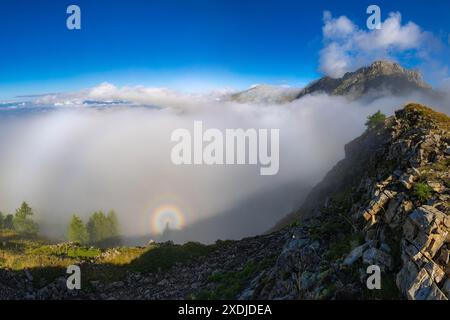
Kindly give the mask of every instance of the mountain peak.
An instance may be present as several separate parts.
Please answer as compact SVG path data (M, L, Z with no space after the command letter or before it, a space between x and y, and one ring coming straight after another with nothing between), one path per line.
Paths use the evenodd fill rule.
M423 80L420 72L416 70L410 70L403 67L399 64L393 61L387 60L379 60L374 62L368 67L358 69L355 73L363 73L366 77L389 76L393 76L395 75L405 77L409 81L417 84L417 87L430 88Z
M291 102L304 96L311 94L324 93L329 95L344 96L350 99L358 99L363 97L374 98L384 95L393 95L404 96L416 92L423 93L427 95L433 95L433 89L424 81L420 72L416 70L410 70L391 60L377 60L369 65L345 74L340 78L334 78L325 76L311 83L303 89L292 87L261 84L255 85L246 90L229 95L227 99L240 103L275 104L281 104Z
M360 68L353 72L346 73L343 77L339 78L324 77L314 82L308 86L301 92L297 98L310 94L322 92L332 95L345 96L355 99L367 94L376 95L386 92L396 95L404 95L416 91L426 93L431 92L431 87L423 81L422 77L419 71L406 69L399 64L395 62L387 60L380 60L374 62L368 66Z
M357 74L362 74L367 77L371 77L393 75L395 74L400 75L407 75L414 74L420 77L420 73L416 71L409 70L403 67L399 64L393 61L387 60L379 60L374 62L370 65L365 67L360 68L354 72L350 72L346 73L343 77L344 78Z
M368 68L373 69L391 69L406 70L400 64L394 61L390 60L377 60L373 62Z

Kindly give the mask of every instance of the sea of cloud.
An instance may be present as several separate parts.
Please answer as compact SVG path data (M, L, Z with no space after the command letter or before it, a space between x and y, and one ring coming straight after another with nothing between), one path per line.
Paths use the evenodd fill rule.
M304 195L278 191L294 183L302 193L319 181L334 164L344 156L344 145L363 132L366 117L380 109L388 115L411 100L425 102L449 113L448 103L431 101L419 96L401 97L386 97L368 101L350 101L343 97L333 97L326 95L307 96L291 103L276 105L240 104L228 101L221 96L214 95L196 96L181 94L164 89L137 87L118 88L110 84L102 84L97 87L77 93L39 97L32 103L56 106L41 112L0 115L0 147L2 158L0 165L0 211L11 212L26 200L35 210L43 231L52 236L62 237L71 215L76 213L86 219L93 211L114 209L118 213L123 233L128 236L148 235L149 239L156 236L151 234L152 213L160 205L177 205L185 220L184 228L209 221L220 215L222 228L178 235L177 241L197 240L207 242L220 238L238 238L264 232L297 206ZM246 165L208 166L176 166L171 162L170 153L174 144L170 139L172 131L178 128L192 129L195 120L202 120L206 128L230 129L243 128L280 128L280 170L276 176L260 176L258 167ZM94 99L100 102L129 101L100 108L77 103ZM246 219L233 216L232 211L242 212ZM272 205L262 205L255 211L255 204L264 204L268 198ZM273 198L256 196L260 194L272 194ZM232 222L225 224L227 211ZM240 221L248 221L244 226Z

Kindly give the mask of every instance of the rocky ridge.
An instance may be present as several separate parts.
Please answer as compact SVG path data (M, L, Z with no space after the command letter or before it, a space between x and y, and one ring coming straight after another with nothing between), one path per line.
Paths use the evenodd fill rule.
M409 94L420 93L430 97L438 97L438 95L422 78L420 72L406 69L399 64L391 61L376 61L370 65L359 69L353 72L349 72L340 78L323 77L302 88L262 85L255 86L247 90L229 95L224 99L241 103L272 104L282 104L294 101L308 95L320 94L322 93L334 96L344 96L351 100L362 98L371 99L386 95L404 96Z
M411 104L400 110L384 124L367 132L346 146L346 156L313 191L300 212L291 217L291 221L298 217L304 217L298 225L284 228L290 232L291 238L286 244L274 267L267 271L263 280L254 285L252 298L261 299L335 299L344 298L359 299L363 298L448 300L450 293L450 266L449 262L450 234L450 119L423 106ZM366 289L366 268L370 265L378 265L382 271L382 289L373 291Z
M394 95L402 95L415 92L420 92L428 94L432 93L431 87L424 82L420 73L414 70L409 70L394 62L390 61L376 61L369 66L361 68L353 72L349 72L340 78L333 78L326 76L311 84L302 90L296 98L297 99L309 94L320 93L325 93L331 95L344 96L355 99L372 94L378 95L379 93L384 91Z

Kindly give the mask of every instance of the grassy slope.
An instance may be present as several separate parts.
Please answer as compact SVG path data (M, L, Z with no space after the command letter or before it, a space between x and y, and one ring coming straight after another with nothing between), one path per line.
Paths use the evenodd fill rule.
M226 243L220 242L213 245L204 245L192 242L182 245L160 244L153 244L146 247L122 247L110 249L101 249L90 247L83 247L71 244L50 244L45 239L22 237L13 232L2 230L0 234L0 268L7 268L17 272L28 268L34 278L35 284L41 286L58 277L65 276L66 267L73 264L83 264L89 271L83 280L88 283L92 280L99 280L103 282L117 281L125 275L126 271L131 271L145 273L155 272L165 270L178 263L185 263L215 250Z

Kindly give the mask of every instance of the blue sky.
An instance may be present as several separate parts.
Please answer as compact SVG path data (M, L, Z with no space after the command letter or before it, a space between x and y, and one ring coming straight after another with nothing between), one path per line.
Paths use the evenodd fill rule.
M334 1L326 0L304 1L296 0L126 0L57 0L15 0L0 3L0 98L5 99L20 95L77 90L106 81L119 85L166 86L189 90L229 86L242 87L261 82L277 84L301 85L321 75L320 53L324 46L324 38L322 32L324 11L329 10L334 17L345 16L363 31L368 14L364 13L368 5L376 4L381 7L383 20L387 18L389 12L401 12L403 24L412 21L447 46L450 27L450 1L418 1L388 0L384 1L344 0ZM66 28L66 8L71 4L80 5L82 14L82 30L71 31ZM393 54L404 64L413 67L422 63L410 50ZM438 57L434 57L438 70L447 65L445 51Z

